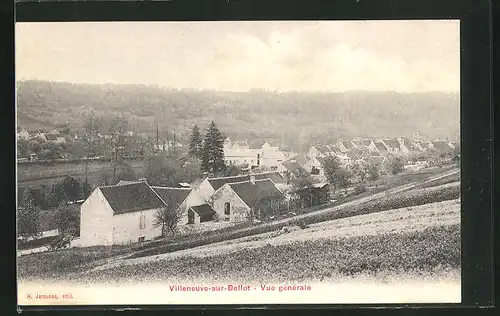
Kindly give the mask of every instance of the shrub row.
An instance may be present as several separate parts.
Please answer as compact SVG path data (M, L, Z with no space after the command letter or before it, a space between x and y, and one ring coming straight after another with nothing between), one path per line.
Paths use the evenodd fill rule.
M231 227L222 231L211 232L197 238L184 240L140 251L130 256L129 258L135 258L177 251L189 248L192 248L214 243L270 232L280 229L285 226L296 225L306 225L331 220L399 208L408 207L431 203L448 200L456 199L460 197L460 186L453 186L442 188L441 187L404 192L400 194L377 200L365 202L359 205L351 206L338 210L322 213L313 213L304 218L291 218L284 222L279 222L275 223L271 222L258 225L245 224L251 226L243 227Z

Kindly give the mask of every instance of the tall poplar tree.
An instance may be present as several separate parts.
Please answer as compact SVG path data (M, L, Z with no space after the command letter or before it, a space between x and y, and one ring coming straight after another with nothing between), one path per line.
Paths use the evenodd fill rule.
M213 175L218 174L225 171L226 167L224 161L224 146L223 148L224 141L223 137L216 124L212 121L207 128L203 144L202 159L202 166L203 170Z
M203 143L201 134L197 125L196 124L193 128L190 139L189 150L189 156L197 158L202 159Z

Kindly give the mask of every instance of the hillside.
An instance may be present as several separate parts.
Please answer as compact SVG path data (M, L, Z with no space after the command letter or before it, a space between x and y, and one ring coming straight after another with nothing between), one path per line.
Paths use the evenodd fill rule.
M82 125L82 115L93 108L97 115L109 120L118 113L126 114L137 130L151 132L154 120L158 118L161 130L176 131L185 137L195 123L204 128L210 120L215 120L223 132L232 137L277 139L281 137L287 143L303 143L313 141L326 141L339 137L362 136L388 136L411 135L416 131L430 137L457 136L459 129L459 94L432 92L426 93L358 92L336 93L301 93L297 92L277 93L262 91L234 92L177 90L151 86L131 85L95 85L31 81L18 82L18 125L27 128L49 128L66 123L76 128Z

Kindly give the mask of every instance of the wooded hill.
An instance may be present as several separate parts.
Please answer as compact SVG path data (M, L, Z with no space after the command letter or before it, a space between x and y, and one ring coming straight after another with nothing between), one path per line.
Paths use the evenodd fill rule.
M460 102L458 93L405 93L356 91L343 93L310 93L298 92L276 93L257 90L249 92L230 92L181 90L139 85L117 85L111 84L97 85L62 83L42 81L24 81L18 83L18 126L25 128L42 128L49 129L68 124L73 128L82 127L83 117L92 107L97 115L109 120L119 113L127 116L135 130L153 133L155 120L159 121L160 130L175 131L184 141L195 123L203 130L212 119L217 123L221 131L232 138L281 139L287 143L327 142L342 137L364 136L373 137L409 136L416 132L429 137L455 137L459 134Z

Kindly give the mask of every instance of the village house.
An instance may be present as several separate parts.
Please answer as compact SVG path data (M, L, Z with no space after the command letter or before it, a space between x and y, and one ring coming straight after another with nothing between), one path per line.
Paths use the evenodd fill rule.
M239 222L267 217L275 214L288 205L284 195L275 185L272 180L267 179L257 180L251 176L249 181L231 183L227 183L217 190L214 194L212 200L213 210L214 208L220 221Z
M235 176L230 177L206 178L202 181L196 190L197 194L205 201L209 201L213 195L219 188L228 183L232 183L239 182L249 181L251 176L259 180L266 179L270 179L277 185L281 185L286 183L286 181L282 175L277 171L273 172L267 172L251 174Z
M278 146L273 146L267 142L259 146L250 146L248 141L233 141L229 138L226 138L224 142L224 157L226 165L238 165L236 166L248 165L250 170L254 168L265 167L276 169L280 163L286 159L285 154L280 150Z
M175 209L178 213L180 217L178 223L179 225L194 224L194 222L189 220L189 216L188 211L191 207L196 206L201 206L207 203L191 188L176 188L168 187L150 186L166 204L170 209Z
M120 185L99 187L94 190L81 206L80 227L80 246L108 245L113 245L140 242L158 237L162 235L161 227L154 225L157 212L165 208L166 204L152 188L143 181Z
M286 180L287 185L288 184L295 179L299 178L302 176L308 176L309 174L298 162L294 161L287 160L282 163L278 168L278 172L280 172L285 180Z
M302 209L308 207L312 207L324 204L330 202L329 186L328 182L322 182L318 183L314 183L311 187L295 190L293 197L291 201L291 208L294 209L298 208Z
M66 138L64 135L57 133L47 133L43 135L45 141L55 143L62 143L66 142Z
M378 153L381 154L386 154L388 152L388 148L384 142L379 140L377 141L375 141L374 144L376 148Z
M387 152L390 153L398 155L408 154L409 153L409 149L404 145L404 143L403 139L399 138L400 139L393 138L391 139L385 139L381 141L386 145L387 149Z
M454 147L451 143L445 140L437 140L432 142L432 148L436 150L441 153L449 153L453 152L455 148Z

